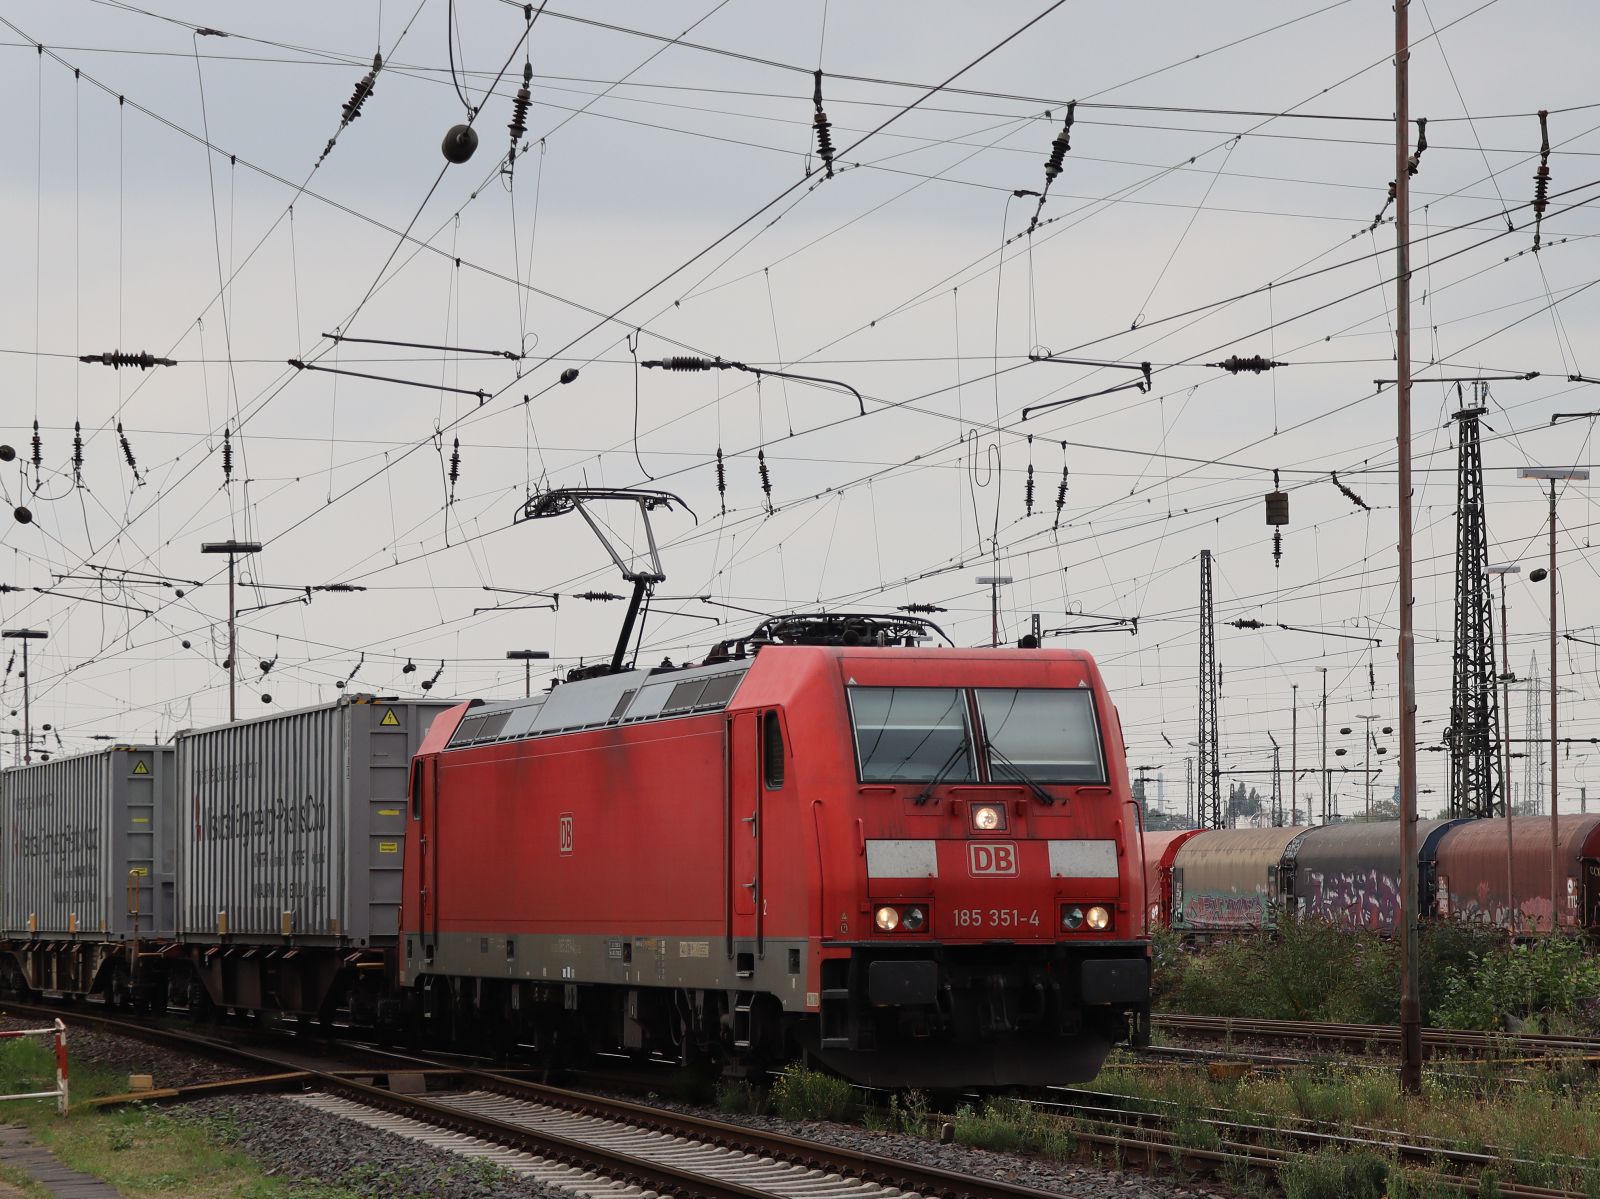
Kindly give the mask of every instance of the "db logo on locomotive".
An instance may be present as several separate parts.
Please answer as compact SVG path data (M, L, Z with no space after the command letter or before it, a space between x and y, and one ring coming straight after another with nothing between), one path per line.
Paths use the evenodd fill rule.
M978 842L968 844L969 871L974 876L1016 876L1018 872L1015 843L986 843Z

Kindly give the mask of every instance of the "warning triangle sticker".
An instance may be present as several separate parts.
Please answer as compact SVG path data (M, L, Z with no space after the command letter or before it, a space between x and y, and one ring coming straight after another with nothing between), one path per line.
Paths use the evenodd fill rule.
M138 760L135 764L132 773L135 775L147 775L150 773L147 763L143 760Z
M393 709L388 708L379 723L382 727L398 727L400 723Z

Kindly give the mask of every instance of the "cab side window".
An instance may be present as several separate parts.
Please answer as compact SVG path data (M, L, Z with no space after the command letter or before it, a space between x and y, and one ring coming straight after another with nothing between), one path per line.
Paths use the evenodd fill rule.
M762 747L764 783L767 790L781 790L785 784L785 745L778 712L769 710L762 715Z

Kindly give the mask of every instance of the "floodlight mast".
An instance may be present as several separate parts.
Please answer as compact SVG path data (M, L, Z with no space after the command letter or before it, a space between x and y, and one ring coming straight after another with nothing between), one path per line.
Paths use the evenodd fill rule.
M562 515L575 511L583 517L619 570L624 580L634 585L629 604L609 668L612 674L622 670L642 605L655 586L666 579L650 515L656 508L669 509L674 503L694 516L692 509L677 495L665 491L624 488L558 488L530 496L513 523ZM587 509L586 503L624 501L638 504L648 546L649 570L633 569L603 528Z

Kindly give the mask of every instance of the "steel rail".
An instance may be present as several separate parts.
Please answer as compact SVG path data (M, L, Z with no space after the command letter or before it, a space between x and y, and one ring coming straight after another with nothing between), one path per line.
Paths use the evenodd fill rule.
M1152 1017L1153 1024L1174 1033L1193 1036L1292 1041L1362 1047L1369 1045L1393 1046L1399 1043L1400 1030L1394 1026L1309 1022L1237 1017L1218 1017L1175 1014L1157 1014ZM1600 1055L1600 1039L1559 1034L1531 1033L1503 1033L1425 1027L1422 1034L1425 1049L1436 1051L1443 1049L1470 1050L1482 1052L1512 1049L1530 1053Z

